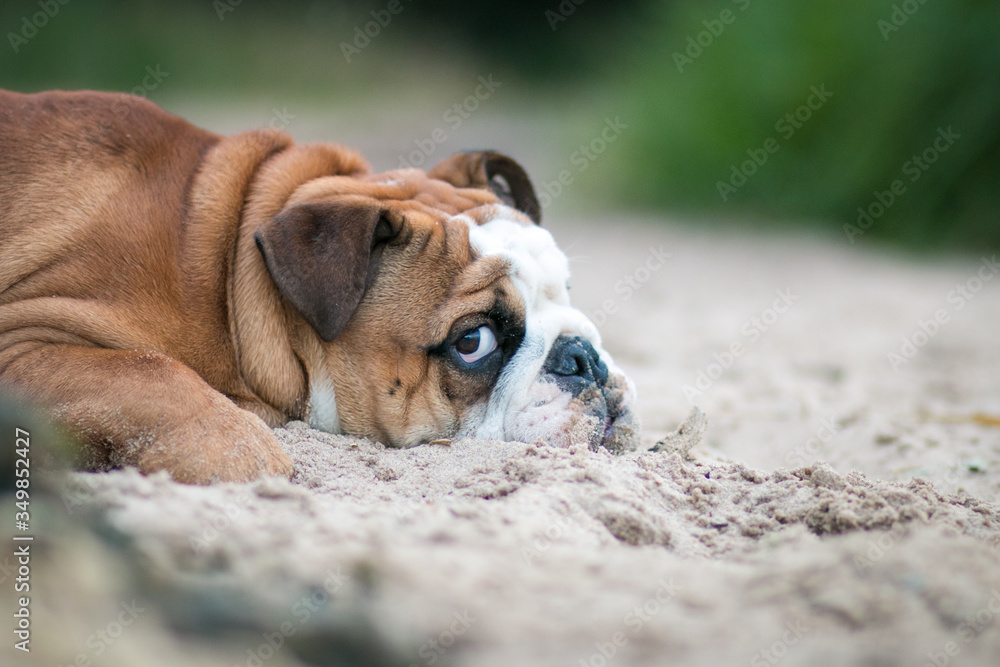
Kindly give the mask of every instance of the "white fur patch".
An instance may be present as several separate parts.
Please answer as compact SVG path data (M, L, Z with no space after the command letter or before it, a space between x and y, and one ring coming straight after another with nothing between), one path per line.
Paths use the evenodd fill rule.
M460 434L483 438L532 441L538 438L558 440L579 437L587 418L570 408L569 397L542 378L542 367L554 342L560 335L581 336L592 343L612 375L620 376L626 388L624 404L630 404L634 396L634 387L601 347L598 329L582 312L570 306L567 283L570 274L567 259L547 230L535 224L525 224L523 216L504 206L490 206L480 218L488 221L478 225L467 216L458 216L469 224L470 246L478 256L502 256L511 264L510 277L525 302L525 334L521 346L502 371L484 410L469 411Z
M310 427L330 433L340 433L340 425L334 386L331 379L324 371L320 371L310 380L310 391L308 421Z

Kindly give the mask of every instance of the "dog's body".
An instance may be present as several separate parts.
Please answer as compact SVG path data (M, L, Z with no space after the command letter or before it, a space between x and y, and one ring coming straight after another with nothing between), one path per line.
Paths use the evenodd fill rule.
M291 475L291 464L268 429L298 418L327 431L372 437L398 447L454 435L589 442L619 449L634 440L630 384L610 364L592 324L567 304L565 258L538 225L538 202L524 172L511 160L490 152L456 155L426 174L415 169L372 175L357 153L331 144L296 146L284 133L260 130L222 139L134 97L101 93L0 93L0 387L46 406L84 442L88 468L135 465L145 472L166 469L179 481L247 480L263 474Z

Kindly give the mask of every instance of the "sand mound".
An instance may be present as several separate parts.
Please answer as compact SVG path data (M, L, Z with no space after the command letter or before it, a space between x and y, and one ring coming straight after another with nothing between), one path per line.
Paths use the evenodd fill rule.
M158 580L189 583L205 591L236 586L247 596L237 610L220 605L220 616L260 630L260 638L290 630L281 658L297 664L296 631L323 634L315 613L341 615L327 630L356 615L375 641L387 647L387 664L523 665L569 664L693 664L916 664L954 648L966 664L994 664L1000 645L1000 507L968 497L944 496L926 482L892 483L837 472L824 464L766 474L739 463L684 459L678 452L646 452L615 456L585 448L469 440L405 450L319 433L297 422L276 432L297 466L294 480L202 488L180 486L161 475L145 478L131 470L103 475L73 474L65 493L100 511L133 545ZM237 664L252 664L253 635L229 660ZM313 615L301 601L316 600Z

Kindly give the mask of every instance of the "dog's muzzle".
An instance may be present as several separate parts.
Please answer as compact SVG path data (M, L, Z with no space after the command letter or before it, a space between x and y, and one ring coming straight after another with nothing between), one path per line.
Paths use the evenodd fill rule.
M595 419L594 431L590 440L592 447L603 446L614 452L633 448L635 422L631 412L624 409L624 388L610 375L608 367L590 341L580 336L561 335L554 341L543 366L543 373L564 392L568 393L581 403L585 412Z

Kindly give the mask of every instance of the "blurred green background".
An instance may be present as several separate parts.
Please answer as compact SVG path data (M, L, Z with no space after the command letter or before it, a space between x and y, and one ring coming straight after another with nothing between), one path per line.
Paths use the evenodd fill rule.
M1000 247L1000 4L993 0L800 0L691 0L602 3L592 0L471 4L442 0L378 0L371 2L196 0L117 3L106 0L3 0L0 6L0 86L27 92L49 88L136 89L172 110L213 103L238 106L251 99L359 109L359 117L443 108L468 93L469 81L488 72L504 83L504 100L493 105L516 125L544 115L552 128L551 158L535 160L534 176L541 192L552 195L563 170L578 184L558 205L594 209L637 209L696 222L824 231L848 243L890 243L917 250L994 251ZM142 88L156 64L169 74L169 86ZM601 135L607 118L617 129ZM327 136L351 145L351 136ZM399 145L401 156L414 145Z

